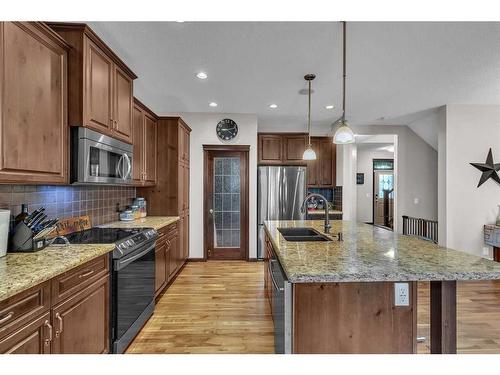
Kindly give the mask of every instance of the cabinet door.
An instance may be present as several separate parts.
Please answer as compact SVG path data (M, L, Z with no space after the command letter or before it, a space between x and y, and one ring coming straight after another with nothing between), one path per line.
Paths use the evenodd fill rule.
M132 117L133 103L133 81L118 67L114 64L114 91L113 95L114 99L114 109L113 113L114 131L114 136L126 142L132 143L132 127L133 121Z
M181 161L189 162L190 152L190 136L189 132L184 126L180 125L179 128L179 154Z
M319 151L319 145L320 143L318 139L312 138L311 143L313 149L317 155L317 160L312 160L307 162L307 173L308 187L316 187L319 185L320 177L320 169L319 171L321 160L321 155Z
M53 329L50 324L50 313L48 312L26 324L7 336L0 339L0 353L5 354L46 354L50 353L51 343L51 335L53 335Z
M133 165L132 164L133 172L133 179L134 183L138 185L142 185L143 181L144 146L144 115L140 108L134 106L133 113L133 161L132 159Z
M93 284L64 301L52 309L52 324L54 328L54 336L52 349L53 353L93 354L106 353L109 349L109 276L106 275Z
M304 135L285 135L283 139L283 162L289 164L302 164L305 162L302 158L306 147L307 137Z
M323 187L331 187L335 186L336 157L335 153L336 149L330 138L321 138L319 142L319 153L320 175L319 185Z
M186 261L189 256L189 242L190 244L189 237L190 232L189 228L190 216L188 211L185 216L184 225L185 226L184 231L184 243L182 257L182 263L181 265Z
M183 202L184 211L190 210L189 209L189 196L190 176L190 169L189 165L184 165L183 172L183 184L184 186L182 198Z
M173 235L169 240L168 251L170 256L168 260L169 262L168 264L169 280L174 276L178 268L178 264L179 244L179 236L177 233L174 237Z
M163 242L158 242L155 251L155 289L157 294L162 290L165 285L167 281L167 274L168 276L166 253L167 245L166 241L161 241Z
M85 99L84 110L84 125L95 130L112 136L113 104L113 77L114 65L110 58L103 52L89 39L85 38L87 63L85 70L85 86L84 95Z
M269 164L269 165L282 163L282 156L283 148L282 141L283 139L281 135L265 134L259 134L258 137L258 163L261 164Z
M145 132L144 130L145 137L144 135L145 140L144 144L145 152L145 181L151 185L154 185L156 182L156 165L157 143L157 124L156 120L147 114L145 114L144 124Z
M50 31L35 23L0 22L0 83L2 90L0 97L0 119L1 123L0 134L2 145L0 153L0 182L11 182L52 183L59 184L68 182L67 164L68 160L67 118L66 114L67 84L66 80L67 54L65 49L54 41Z

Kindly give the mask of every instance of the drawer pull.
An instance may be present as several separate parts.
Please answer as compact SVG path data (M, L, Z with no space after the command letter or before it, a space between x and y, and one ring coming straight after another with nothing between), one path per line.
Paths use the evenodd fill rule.
M84 278L89 276L93 274L94 272L94 270L90 270L86 272L79 275L79 278Z
M53 333L52 326L47 319L44 324L49 330L49 338L46 338L45 341L45 345L48 346L52 340L53 338Z
M60 314L58 313L57 312L55 316L59 323L59 327L56 331L55 333L55 337L58 338L63 331L63 320Z
M0 324L7 322L7 321L13 317L14 313L12 310L11 312L10 312L6 315L4 317L0 318Z

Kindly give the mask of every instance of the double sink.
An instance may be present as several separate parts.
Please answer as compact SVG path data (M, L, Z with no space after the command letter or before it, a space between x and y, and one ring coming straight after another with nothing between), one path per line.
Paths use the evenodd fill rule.
M295 242L321 242L332 241L331 239L314 229L310 228L302 227L297 228L277 228L286 241Z

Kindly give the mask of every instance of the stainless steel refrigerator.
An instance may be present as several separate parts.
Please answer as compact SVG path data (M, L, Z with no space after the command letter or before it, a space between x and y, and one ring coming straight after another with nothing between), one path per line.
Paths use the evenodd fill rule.
M258 258L264 258L264 240L265 236L264 227L265 220L302 220L306 216L300 212L300 207L307 193L307 186L306 167L290 166L262 166L258 168L258 210L257 214L258 220L258 247L257 254Z

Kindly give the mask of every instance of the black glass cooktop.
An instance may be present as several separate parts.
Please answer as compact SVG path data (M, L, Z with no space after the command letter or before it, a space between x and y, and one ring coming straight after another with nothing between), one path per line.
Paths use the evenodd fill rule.
M98 244L115 243L125 238L130 237L139 233L145 229L143 228L126 229L112 228L93 228L82 231L76 232L65 235L69 242L73 244Z

